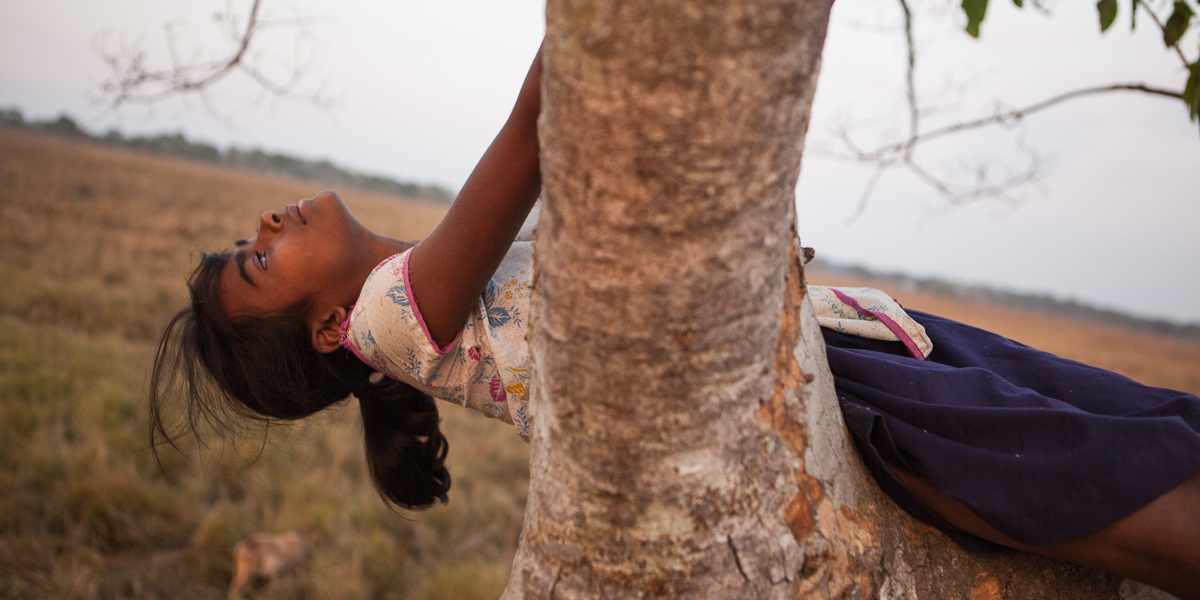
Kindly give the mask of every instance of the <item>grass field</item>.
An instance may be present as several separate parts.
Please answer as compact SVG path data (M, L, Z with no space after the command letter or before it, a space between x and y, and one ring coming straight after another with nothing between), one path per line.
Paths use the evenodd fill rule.
M223 598L229 581L231 546L246 533L312 527L324 532L301 576L279 583L260 598L495 598L503 588L520 527L528 481L528 448L510 428L451 406L443 407L444 429L451 442L449 466L455 478L449 505L400 516L387 510L366 477L356 405L351 404L305 425L255 436L238 445L214 446L201 461L193 444L186 456L168 453L161 472L146 448L145 380L159 328L185 301L183 277L198 250L226 247L236 238L253 236L259 213L316 193L311 184L0 131L0 598ZM359 217L380 232L404 239L418 238L435 225L445 207L347 191L343 196Z
M454 482L450 504L412 515L388 512L366 476L354 404L299 426L272 430L239 443L213 446L201 458L193 442L184 454L166 453L161 471L146 448L145 381L158 330L184 302L183 277L198 250L220 248L253 233L259 213L314 194L313 185L0 130L0 598L223 598L230 576L230 549L246 533L308 527L324 532L302 572L257 595L268 598L494 598L503 587L522 518L528 478L528 447L504 424L442 405ZM1122 372L1149 383L1200 392L1200 346L1038 316L889 290L907 305L978 324L1048 350ZM378 232L405 239L419 238L435 224L443 209L434 205L346 191L342 196L362 220Z

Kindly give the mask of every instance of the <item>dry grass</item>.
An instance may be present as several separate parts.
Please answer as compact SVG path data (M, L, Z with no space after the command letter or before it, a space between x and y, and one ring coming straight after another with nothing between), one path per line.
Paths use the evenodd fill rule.
M184 302L183 278L197 250L219 248L253 232L259 213L315 193L310 184L60 141L0 130L0 598L222 598L230 577L230 548L251 531L314 527L325 533L300 573L258 593L263 598L358 599L495 598L503 587L520 527L528 480L528 449L507 426L448 406L443 411L454 483L450 504L417 514L395 515L378 499L365 473L356 407L350 405L286 431L272 431L252 468L244 458L259 454L257 439L215 449L201 462L194 447L185 455L166 453L161 471L146 448L145 379L157 331ZM1200 346L913 294L894 292L904 303L997 330L1033 345L1129 374L1148 383L1200 391ZM372 194L343 194L360 219L382 233L405 239L419 238L439 220L442 207Z
M199 250L220 248L253 233L260 213L318 192L309 184L0 130L0 449L0 598L223 598L230 576L230 548L251 531L315 527L325 532L301 573L258 593L264 598L495 598L503 587L520 527L528 481L528 448L508 426L449 407L442 409L455 482L449 505L414 514L389 513L369 482L363 460L357 408L351 404L304 425L272 432L253 467L246 458L259 454L259 438L214 448L202 462L193 446L186 456L167 452L161 472L146 448L145 380L156 336L167 319L186 302L183 278ZM445 207L375 194L347 192L342 195L359 217L377 231L403 239L419 238L436 224Z

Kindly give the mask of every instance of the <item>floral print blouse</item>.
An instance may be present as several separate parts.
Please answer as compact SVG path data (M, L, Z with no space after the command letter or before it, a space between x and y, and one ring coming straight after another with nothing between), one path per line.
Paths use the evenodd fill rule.
M526 340L532 276L532 228L536 221L536 209L490 281L471 315L457 337L444 347L432 341L417 305L412 300L408 263L411 250L393 256L380 263L369 276L349 317L342 325L342 344L381 373L411 385L436 398L471 408L514 425L522 438L528 440L531 425L527 405L528 399L530 355Z
M923 326L909 316L895 299L882 290L859 287L830 287L809 285L809 296L820 326L847 334L866 338L901 342L915 359L923 360L933 351L933 345Z
M533 229L537 215L535 211L490 281L459 335L443 347L433 342L418 307L412 300L408 269L409 250L391 257L379 264L367 279L348 319L342 324L342 344L381 373L418 388L436 398L477 410L486 415L513 424L520 436L528 441L531 425L528 404L531 360L526 338L531 293ZM829 288L809 285L809 291L820 325L855 335L903 342L915 358L922 359L933 349L923 327L906 314L902 308L884 292L867 288Z

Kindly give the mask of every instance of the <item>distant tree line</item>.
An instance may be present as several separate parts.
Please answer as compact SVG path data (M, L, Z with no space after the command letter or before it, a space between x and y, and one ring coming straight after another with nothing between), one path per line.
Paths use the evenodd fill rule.
M877 272L860 265L837 264L817 258L810 265L813 269L884 282L906 289L963 300L984 302L1109 325L1196 342L1200 342L1200 323L1182 323L1161 319L1144 318L1109 309L1100 308L1073 300L1064 300L1043 294L1024 294L976 284L962 284L936 278L923 278L895 272Z
M71 117L64 114L53 120L27 121L19 108L0 109L0 126L36 131L73 139L85 140L101 144L178 157L222 165L304 179L339 188L350 188L391 194L411 198L425 199L448 204L453 200L454 194L442 186L397 181L387 177L358 173L341 168L327 160L309 161L286 155L266 152L260 149L243 149L232 147L223 151L210 144L188 140L181 132L151 136L127 137L114 129L102 135L94 135L83 128Z

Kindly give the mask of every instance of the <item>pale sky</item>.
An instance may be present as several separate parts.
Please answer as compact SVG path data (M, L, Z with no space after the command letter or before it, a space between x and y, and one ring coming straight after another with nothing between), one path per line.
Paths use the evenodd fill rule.
M106 71L93 46L102 30L113 40L139 40L152 58L167 60L162 24L174 18L181 28L181 53L217 53L225 47L210 15L225 8L224 2L201 0L46 0L35 3L8 2L0 11L0 106L21 108L27 118L42 119L67 111L96 133L114 126L129 134L182 130L192 139L328 159L355 170L458 188L505 118L544 29L544 1L534 0L266 1L267 11L278 17L310 15L311 83L340 101L329 111L267 98L243 81L230 81L211 95L232 125L215 120L193 101L103 113L87 99ZM1200 134L1180 103L1133 93L1079 100L1031 117L1023 128L1024 141L1047 160L1040 183L1019 190L1017 207L991 201L947 212L935 193L901 171L884 175L863 217L847 225L870 171L808 154L797 191L801 238L829 260L1035 292L1177 321L1200 321ZM1119 82L1144 82L1178 90L1185 81L1177 58L1167 53L1147 18L1132 35L1125 13L1104 37L1099 35L1093 2L1060 2L1051 17L993 1L979 41L964 36L956 2L933 0L917 33L919 56L918 86L948 112L931 115L926 125L986 115L997 101L1021 107L1071 88ZM825 52L808 148L829 147L838 123L877 123L881 127L860 129L863 141L901 123L904 58L896 3L886 0L838 0ZM1013 157L1014 135L992 132L960 137L927 149L927 165L962 169L980 159ZM292 34L278 31L268 41L275 60L291 57ZM271 208L286 199L247 199ZM246 11L250 2L239 0L234 10Z

